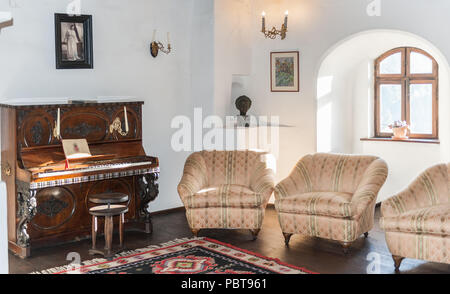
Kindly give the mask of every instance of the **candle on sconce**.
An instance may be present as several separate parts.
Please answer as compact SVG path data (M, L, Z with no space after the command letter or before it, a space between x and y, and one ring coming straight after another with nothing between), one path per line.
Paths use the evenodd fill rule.
M127 110L126 106L124 106L124 110L125 126L125 132L127 133L129 132L129 128L127 114Z
M57 138L59 138L61 133L60 132L60 108L58 108L57 117L57 127L56 134Z
M266 28L265 23L265 18L266 14L264 10L262 13L262 32L265 32L265 26Z
M157 32L156 28L153 32L152 43L155 42L156 38L156 30Z
M167 41L169 45L171 44L170 37L170 32L167 32Z
M284 25L286 29L288 25L288 16L289 12L290 11L286 10L285 14L285 18Z

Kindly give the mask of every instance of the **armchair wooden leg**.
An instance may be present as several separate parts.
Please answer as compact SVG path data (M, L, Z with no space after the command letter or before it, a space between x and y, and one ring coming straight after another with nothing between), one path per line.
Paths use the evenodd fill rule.
M394 261L395 269L396 272L399 272L400 266L402 262L404 259L404 257L393 255L392 257Z
M369 234L367 231L365 234L364 232L364 237L367 238L368 238Z
M260 231L260 229L252 229L250 230L253 238L253 242L254 241L256 240L258 235Z
M341 242L342 248L343 248L343 252L344 254L348 254L349 250L349 246L350 247L352 243L350 242Z
M291 238L293 234L289 233L283 233L285 240L285 246L288 247L289 247L289 243Z
M191 229L192 233L194 236L194 237L198 237L198 232L199 234L200 229Z

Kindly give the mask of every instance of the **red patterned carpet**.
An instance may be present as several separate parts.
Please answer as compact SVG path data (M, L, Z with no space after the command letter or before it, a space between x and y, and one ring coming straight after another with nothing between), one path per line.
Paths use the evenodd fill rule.
M47 274L308 274L313 272L305 269L284 263L277 259L267 257L209 238L196 238L176 240L158 246L154 246L123 253L110 261L103 259L96 259L84 262L79 266L68 265L62 267L45 270L38 273Z

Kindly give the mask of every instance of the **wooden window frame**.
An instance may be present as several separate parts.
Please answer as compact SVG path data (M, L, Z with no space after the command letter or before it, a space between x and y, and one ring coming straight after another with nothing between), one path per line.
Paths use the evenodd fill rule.
M375 138L388 138L392 137L392 133L383 133L380 129L380 86L383 84L398 84L402 86L401 110L402 116L401 120L407 122L409 126L411 122L410 107L410 84L432 84L433 88L432 107L432 134L412 134L409 132L408 137L416 139L433 139L437 140L439 137L438 94L438 84L439 68L435 59L428 53L418 48L408 47L401 47L387 51L375 60L374 78L374 112ZM430 74L410 74L410 57L412 52L416 52L424 55L431 59L433 63L433 72ZM401 74L380 74L380 63L390 56L399 52L402 52L402 65Z

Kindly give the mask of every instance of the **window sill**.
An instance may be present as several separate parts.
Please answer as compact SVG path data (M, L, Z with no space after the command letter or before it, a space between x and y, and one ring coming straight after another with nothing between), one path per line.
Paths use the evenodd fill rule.
M440 140L438 139L420 139L416 138L402 139L382 138L378 138L375 137L371 138L362 138L359 140L363 141L367 141L384 142L396 142L413 143L417 143L436 144L440 144Z

